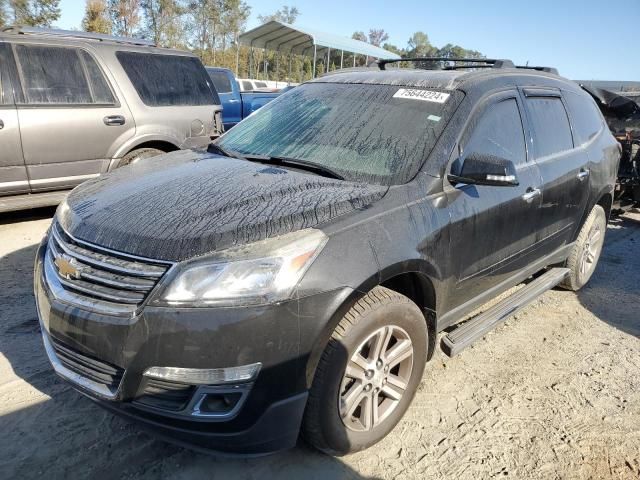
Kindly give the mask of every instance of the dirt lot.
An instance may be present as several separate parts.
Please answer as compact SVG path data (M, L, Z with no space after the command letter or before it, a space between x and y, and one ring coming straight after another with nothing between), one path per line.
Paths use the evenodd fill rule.
M52 209L0 217L0 478L213 478L302 478L306 480L337 478L405 478L470 479L504 477L519 478L640 478L640 224L630 220L614 222L609 228L606 246L598 270L590 285L577 295L563 290L550 291L531 306L453 360L438 352L428 368L412 408L388 438L368 451L338 459L318 454L303 446L290 451L257 459L218 458L196 453L158 441L95 406L54 376L47 362L40 339L32 292L32 263L37 243L48 225Z

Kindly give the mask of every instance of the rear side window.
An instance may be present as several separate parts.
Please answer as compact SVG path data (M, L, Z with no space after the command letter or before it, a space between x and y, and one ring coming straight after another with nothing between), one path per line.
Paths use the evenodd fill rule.
M534 137L534 144L536 148L537 157L544 157L568 150L573 149L573 143L570 125L564 105L559 97L527 97L526 100L531 119Z
M591 97L570 92L564 92L564 97L567 103L572 122L577 139L577 143L582 144L587 142L593 138L604 126L604 121L600 111Z
M265 82L261 82L259 81L257 82L256 83L256 88L267 88L267 84Z
M219 99L212 86L208 75L204 67L197 58L188 56L151 54L120 51L115 54L144 104L148 106L188 106L215 105L220 103Z
M464 148L464 155L475 153L500 157L512 161L515 165L524 164L526 160L526 154L524 134L519 110L516 99L506 99L490 106L480 119Z
M253 87L251 82L247 81L243 81L242 83L244 91L249 91L253 90Z
M115 99L102 72L94 60L88 53L76 48L48 47L33 45L16 45L15 49L22 74L25 103L32 104L69 105L76 104L115 104Z
M232 92L232 85L228 75L223 72L219 71L210 71L209 69L208 73L218 94L227 93Z
M103 104L116 104L115 99L107 82L100 68L90 54L85 51L80 51L82 59L84 61L90 86L92 90L92 94L94 103Z

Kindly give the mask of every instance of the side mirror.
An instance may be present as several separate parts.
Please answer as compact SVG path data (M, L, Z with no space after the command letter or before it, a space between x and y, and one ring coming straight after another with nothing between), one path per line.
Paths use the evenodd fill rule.
M517 186L519 183L517 178L515 166L512 161L497 156L474 153L470 153L464 160L459 159L454 162L451 172L448 176L449 181L453 183L460 183L497 186Z

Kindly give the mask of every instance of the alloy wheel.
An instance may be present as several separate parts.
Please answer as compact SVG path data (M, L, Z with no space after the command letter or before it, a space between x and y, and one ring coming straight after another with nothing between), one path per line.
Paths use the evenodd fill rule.
M397 326L387 325L376 330L355 350L347 364L340 388L339 405L339 412L345 427L355 431L370 431L386 419L397 407L406 391L413 367L414 348L410 338L405 330Z

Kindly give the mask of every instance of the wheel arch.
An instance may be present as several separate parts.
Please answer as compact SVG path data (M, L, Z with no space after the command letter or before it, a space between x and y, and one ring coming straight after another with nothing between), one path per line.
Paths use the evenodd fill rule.
M426 272L432 272L435 276L436 269L431 265L421 260L416 262L406 262L388 267L364 280L344 298L340 302L335 308L333 313L319 335L309 356L306 368L306 383L309 388L312 383L319 360L328 343L335 328L343 317L357 301L379 285L406 296L419 306L423 314L428 333L427 360L432 358L436 348L437 326L437 278Z

